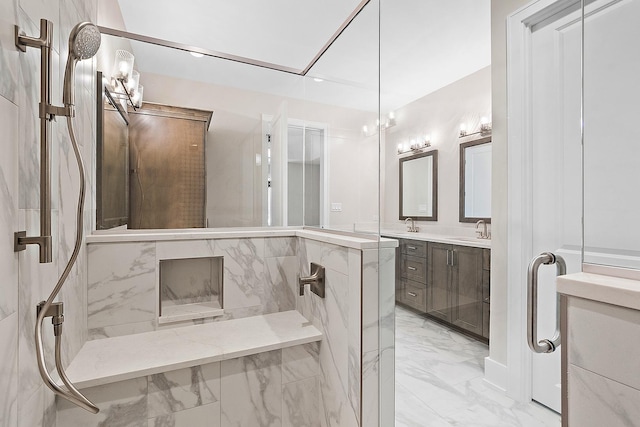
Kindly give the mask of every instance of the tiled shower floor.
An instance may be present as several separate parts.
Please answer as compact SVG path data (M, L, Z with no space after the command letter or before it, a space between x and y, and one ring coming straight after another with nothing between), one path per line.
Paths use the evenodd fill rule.
M484 359L488 354L488 346L450 330L443 326L428 320L396 305L396 427L423 427L460 426L464 427L485 426L497 427L516 426L538 427L545 426L560 427L560 416L536 403L526 404L517 403L503 393L486 384L483 380Z

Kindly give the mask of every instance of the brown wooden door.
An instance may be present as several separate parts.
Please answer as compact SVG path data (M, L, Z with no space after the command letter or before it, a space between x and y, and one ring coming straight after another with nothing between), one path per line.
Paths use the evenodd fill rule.
M482 335L483 331L483 318L482 287L483 257L482 249L478 248L459 246L453 246L453 265L451 269L452 274L451 279L451 322L455 325L478 335Z
M130 198L130 224L132 228L142 229L167 228L196 228L205 226L205 170L204 143L207 123L201 121L144 114L130 114L130 157L131 161Z
M440 318L446 321L450 321L450 312L449 289L451 269L448 264L449 252L453 246L449 245L434 243L428 243L427 273L427 280L426 299L427 313Z

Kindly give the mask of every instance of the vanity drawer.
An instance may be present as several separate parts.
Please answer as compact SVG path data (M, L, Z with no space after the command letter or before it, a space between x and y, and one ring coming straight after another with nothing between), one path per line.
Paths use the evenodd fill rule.
M402 260L400 267L401 271L401 277L407 279L413 280L426 285L426 278L427 262L426 258L422 258L408 255L405 255Z
M400 245L402 255L403 254L419 257L426 257L427 249L427 242L423 241L409 240L401 240Z
M413 308L422 312L426 312L426 286L422 284L410 281L411 280L404 280L404 284L402 297L401 302Z

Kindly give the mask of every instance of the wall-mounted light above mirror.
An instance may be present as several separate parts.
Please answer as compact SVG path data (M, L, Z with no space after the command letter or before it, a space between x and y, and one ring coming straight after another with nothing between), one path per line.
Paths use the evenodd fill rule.
M491 137L486 137L480 139L460 144L459 219L460 222L476 222L483 219L486 223L491 223Z
M433 221L437 221L437 150L426 152L406 157L400 159L399 176L399 210L400 214L399 219L404 220L410 217L416 220Z

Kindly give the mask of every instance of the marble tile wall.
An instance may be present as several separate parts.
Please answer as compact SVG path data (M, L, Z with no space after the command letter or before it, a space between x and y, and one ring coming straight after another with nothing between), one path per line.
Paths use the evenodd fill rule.
M89 340L196 324L296 309L297 239L285 237L270 238L255 238L121 243L97 243L88 245L88 299L87 303ZM226 313L219 317L159 325L157 319L159 306L159 264L161 260L202 258L223 257L223 280L222 305Z
M325 267L325 298L321 299L307 288L304 297L299 298L297 308L308 319L324 334L319 353L320 377L320 426L325 427L335 426L346 427L360 426L361 416L360 394L361 386L361 355L362 351L360 335L361 327L361 251L302 238L298 242L299 264L299 271L306 276L310 273L310 263L315 262Z
M67 56L67 41L70 30L76 23L87 20L96 22L97 0L0 0L0 144L2 151L0 158L0 232L0 270L3 276L0 285L0 388L0 425L8 427L27 426L55 426L55 410L53 394L42 384L37 371L33 334L36 303L48 297L72 250L75 237L75 216L79 178L64 119L51 123L52 216L53 263L39 265L37 247L29 247L25 252L13 253L13 232L26 229L28 235L36 235L39 231L39 123L38 119L40 56L38 49L29 48L26 53L19 52L14 43L14 26L19 25L28 35L39 36L39 19L46 18L54 23L52 59L52 102L61 105L63 67ZM86 256L84 250L58 298L66 304L62 355L66 364L86 341ZM77 70L76 88L79 113L76 122L84 159L91 159L95 131L95 120L92 107L94 96L94 61L85 61ZM45 322L46 354L52 360L51 327ZM92 171L87 169L88 187L91 188ZM86 205L84 214L88 217L91 207Z
M363 368L362 382L363 396L362 400L363 410L363 425L379 425L383 426L393 425L395 416L394 391L393 385L395 381L395 358L394 354L395 338L395 248L384 248L377 250L362 250L363 264Z
M58 402L57 424L66 427L130 426L159 427L320 427L319 404L319 343L312 343L164 373L90 388L82 391L102 409L98 415L91 414L62 400Z

